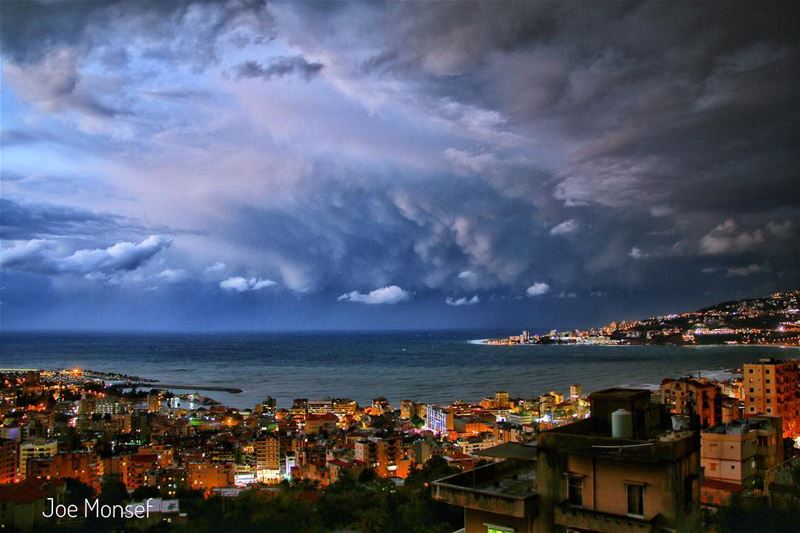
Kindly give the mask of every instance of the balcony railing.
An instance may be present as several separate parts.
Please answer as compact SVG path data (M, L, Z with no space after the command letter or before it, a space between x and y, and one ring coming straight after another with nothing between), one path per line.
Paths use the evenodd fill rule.
M447 503L467 508L489 511L494 513L517 517L531 516L535 509L536 493L534 488L536 463L532 461L523 461L507 460L498 463L494 463L448 477L434 482L434 499Z
M594 531L600 533L615 533L620 531L633 532L647 532L658 531L657 526L662 521L659 514L649 520L630 516L611 514L573 506L565 502L555 507L555 523L566 528Z

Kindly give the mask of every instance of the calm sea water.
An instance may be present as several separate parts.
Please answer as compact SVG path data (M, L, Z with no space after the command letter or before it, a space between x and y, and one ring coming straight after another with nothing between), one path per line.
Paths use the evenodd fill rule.
M293 398L350 397L363 404L382 394L396 404L404 398L427 402L474 401L503 388L515 396L531 397L553 389L566 392L570 383L582 383L587 392L611 386L655 386L666 376L678 377L691 372L717 373L737 368L744 362L759 357L800 358L800 350L775 347L718 346L713 347L603 346L487 346L472 343L468 340L511 332L434 332L221 334L213 335L164 334L124 334L0 333L0 367L69 368L74 367L130 374L172 383L243 388L244 394L204 393L230 406L250 407L270 394L287 408Z

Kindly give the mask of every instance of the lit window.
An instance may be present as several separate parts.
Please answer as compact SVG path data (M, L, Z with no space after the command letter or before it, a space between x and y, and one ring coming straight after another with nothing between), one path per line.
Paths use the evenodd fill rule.
M643 495L644 491L644 486L640 484L627 484L627 514L632 516L643 517L644 515L643 509L644 503L644 499Z
M485 524L487 528L487 533L514 533L515 529L507 527L487 524Z

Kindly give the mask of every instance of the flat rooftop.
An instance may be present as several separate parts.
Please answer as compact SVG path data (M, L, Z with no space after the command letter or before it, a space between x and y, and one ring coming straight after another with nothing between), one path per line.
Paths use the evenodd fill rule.
M434 483L438 485L489 495L514 498L524 498L535 494L536 468L536 462L528 460L522 461L507 460L502 462L486 465L439 480Z
M537 456L537 450L535 445L531 445L519 443L508 442L475 452L474 455L498 459L511 459L535 461Z

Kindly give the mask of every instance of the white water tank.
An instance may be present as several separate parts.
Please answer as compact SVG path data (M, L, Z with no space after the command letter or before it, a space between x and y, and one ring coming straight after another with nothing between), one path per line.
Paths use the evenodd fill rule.
M633 417L630 411L623 409L619 409L612 412L611 416L612 434L612 438L629 439L633 437Z

